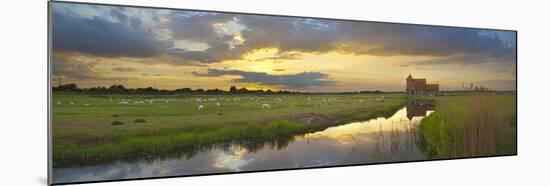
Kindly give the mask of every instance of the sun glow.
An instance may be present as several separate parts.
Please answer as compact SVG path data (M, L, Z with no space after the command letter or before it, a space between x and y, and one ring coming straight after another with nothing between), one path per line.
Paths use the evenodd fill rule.
M244 54L243 58L248 61L261 61L267 59L272 59L278 57L279 51L279 49L277 48L261 48L259 49L255 49L245 54Z

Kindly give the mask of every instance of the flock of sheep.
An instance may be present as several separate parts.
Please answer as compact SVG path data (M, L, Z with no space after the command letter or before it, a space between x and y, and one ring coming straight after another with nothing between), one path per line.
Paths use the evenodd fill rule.
M264 97L259 97L243 97L221 98L206 98L200 97L190 98L199 104L197 110L200 111L205 109L205 104L202 103L211 102L215 102L216 107L222 107L221 101L227 101L239 102L243 99L252 101L257 102L261 102L267 99ZM168 98L164 99L160 98L154 98L152 99L137 100L132 102L132 99L123 99L116 104L123 106L128 106L131 104L137 105L142 104L168 103L178 101L174 98ZM282 97L277 97L272 100L280 103L286 100L293 102L300 97L284 96ZM333 102L338 101L338 98L332 97L330 98L326 98L318 99L324 103ZM261 103L261 109L270 109L273 107L267 103ZM382 96L375 99L376 102L385 102L385 96ZM305 97L304 100L308 102L312 101L312 97ZM111 103L115 102L112 97L108 97L108 101ZM60 101L57 101L57 105L60 105L64 102ZM360 99L356 102L361 103L365 100ZM68 104L73 105L76 104L72 101ZM92 104L87 103L83 106L89 106Z

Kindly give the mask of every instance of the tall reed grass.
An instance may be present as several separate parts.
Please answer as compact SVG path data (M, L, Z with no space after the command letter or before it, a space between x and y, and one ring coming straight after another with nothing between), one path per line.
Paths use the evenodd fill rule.
M440 97L436 99L436 105L435 112L423 120L419 127L423 147L430 158L445 158L512 154L516 154L516 135L515 96L507 95L497 95L493 93L473 93L466 96L460 96Z

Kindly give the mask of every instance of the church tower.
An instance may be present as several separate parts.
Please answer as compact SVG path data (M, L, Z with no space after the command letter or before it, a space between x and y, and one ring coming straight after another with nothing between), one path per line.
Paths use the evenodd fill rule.
M409 94L414 94L415 86L415 81L411 74L410 73L406 79L406 93Z

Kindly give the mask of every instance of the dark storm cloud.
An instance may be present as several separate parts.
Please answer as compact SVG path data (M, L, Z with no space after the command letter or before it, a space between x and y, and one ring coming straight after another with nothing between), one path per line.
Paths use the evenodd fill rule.
M174 40L185 40L207 44L209 48L203 51L187 51L183 49L175 48L168 50L167 54L178 59L173 61L177 64L191 64L195 62L206 63L211 63L220 62L225 60L240 59L242 55L245 51L239 51L236 49L231 49L229 42L233 40L233 35L226 35L217 33L214 27L214 24L221 23L225 23L233 20L233 16L228 16L224 14L206 13L182 12L174 12L169 15L170 19L170 22L163 26L170 29Z
M481 63L492 61L499 62L515 62L515 44L502 36L506 35L515 38L515 34L511 32L496 32L477 29L473 29L396 24L339 21L267 16L237 15L227 14L186 14L175 14L171 16L172 21L171 28L177 39L185 39L208 44L211 48L204 51L183 52L177 53L179 57L206 63L218 62L231 59L240 59L244 53L260 48L278 48L280 53L292 51L311 53L325 53L335 51L357 55L395 56L399 55L418 56L452 57L452 63ZM240 32L245 42L232 48L226 43L231 42L232 37L216 33L213 25L217 23L224 23L232 21L246 27ZM465 58L475 59L475 62L458 59ZM450 60L439 61L445 63Z
M129 17L125 14L123 12L122 8L115 8L110 11L110 15L115 18L121 22L127 22L128 18Z
M413 61L408 65L444 64L455 63L474 64L492 62L515 63L515 33L511 32L458 28L364 22L339 21L318 19L214 13L203 13L191 11L171 11L167 13L152 10L152 19L161 24L149 29L145 26L141 17L131 16L122 8L109 9L104 16L82 17L69 10L61 11L53 10L53 47L66 51L80 52L97 56L116 57L145 57L164 56L162 63L177 65L191 65L216 63L221 61L242 59L245 53L262 48L277 48L279 52L273 57L268 57L254 61L280 61L301 59L299 52L318 54L336 52L354 55L399 56L431 56L437 58L429 61ZM175 40L184 40L207 45L208 49L196 51L177 48L171 48ZM167 40L159 41L152 30L165 29L170 33ZM243 41L234 40L237 34ZM160 21L160 13L162 18L167 22ZM227 32L229 27L234 32Z
M281 51L274 57L259 59L256 61L275 60L288 60L301 59L301 55L294 53L287 53L291 51L322 53L328 52L335 49L338 45L335 35L338 36L337 30L328 26L335 23L323 23L309 19L301 19L281 17L272 17L243 15L200 13L193 13L185 12L183 13L174 13L170 15L171 22L166 26L171 29L174 39L182 39L206 44L210 47L203 51L187 51L179 49L168 50L170 55L185 59L180 62L185 63L187 60L205 63L213 63L228 60L242 59L244 54L253 50L261 48L277 48ZM227 24L231 22L246 27L240 32L245 41L232 47L229 43L233 42L234 35L223 34L216 31L215 24Z
M100 63L98 59L90 60L84 60L80 58L76 55L69 53L61 52L54 55L52 61L52 74L56 77L60 77L79 80L131 80L136 78L124 77L105 77L103 73L94 71L94 67L99 63Z
M184 38L192 41L205 42L214 42L219 40L223 40L230 39L217 34L215 30L213 25L217 23L221 23L233 20L233 16L228 16L227 14L205 13L201 13L182 11L174 11L169 15L170 21L165 27L169 28L173 31L171 35L175 38Z
M113 22L101 17L95 17L91 18L81 17L70 11L56 11L55 8L52 12L53 36L52 44L55 49L72 52L79 52L97 56L114 57L151 57L161 54L168 45L168 43L157 41L154 37L153 33L141 27L141 21L136 18L129 18L117 9L113 9L110 14L121 22Z
M96 62L85 62L79 61L71 62L70 58L63 57L61 58L56 58L54 55L54 59L52 61L52 72L54 76L63 76L67 78L71 78L81 80L89 79L93 79L97 77L97 75L93 72L93 68L96 64Z
M111 70L113 71L122 72L135 72L136 70L135 68L131 67L115 67Z
M356 49L350 48L344 48L359 54L366 54L386 56L397 55L417 55L444 56L460 54L466 54L485 53L492 56L497 57L511 54L515 49L509 46L498 34L477 29L454 28L398 24L372 23L346 23L342 25L344 29L349 31L349 40L354 40L365 44L365 47L352 45Z
M240 22L248 28L242 32L243 38L246 40L242 47L253 48L264 48L273 47L277 48L281 51L296 51L316 53L325 53L337 49L344 33L336 22L324 21L309 19L283 17L259 16L249 16L243 15L239 17Z
M243 16L239 20L250 29L243 31L243 36L246 41L244 45L252 45L256 47L276 47L283 51L297 51L319 53L338 51L358 55L364 54L382 56L410 55L417 56L463 56L472 55L483 58L480 62L495 60L507 62L515 61L515 44L503 39L500 33L473 29L395 24L356 22L332 21L289 18L280 18Z
M318 72L304 72L296 74L284 75L273 75L261 72L251 72L236 70L230 70L208 69L206 73L193 72L194 76L213 77L218 77L228 75L233 75L240 76L240 78L232 80L233 82L246 83L257 83L261 85L277 86L281 86L289 88L301 88L319 86L329 86L334 84L335 82L327 79L329 75L324 73Z

